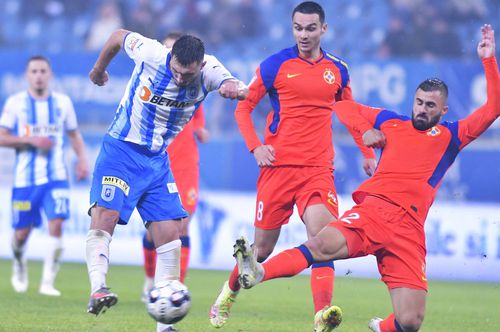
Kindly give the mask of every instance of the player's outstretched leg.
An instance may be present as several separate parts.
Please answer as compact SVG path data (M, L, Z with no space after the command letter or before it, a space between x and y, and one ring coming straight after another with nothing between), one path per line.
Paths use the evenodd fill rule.
M223 326L229 318L230 310L232 305L236 300L237 294L238 296L238 291L233 291L230 289L228 281L226 281L223 286L215 302L212 306L209 314L210 318L210 322L213 327L219 328Z
M314 327L314 332L327 332L331 331L339 326L342 320L342 310L337 306L328 306L323 309L317 312L315 316Z
M105 312L108 308L114 305L118 302L118 298L116 294L112 293L107 287L102 287L91 295L87 308L87 312L96 315L96 316L100 314Z
M240 237L242 238L238 239L233 247L234 249L234 253L233 255L236 259L238 267L239 273L239 282L242 287L246 289L251 288L260 282L261 282L264 276L264 270L261 264L257 262L256 258L253 251L245 237Z
M377 317L375 317L371 319L368 326L371 331L377 332L381 332L380 328L380 324L383 320L384 319Z

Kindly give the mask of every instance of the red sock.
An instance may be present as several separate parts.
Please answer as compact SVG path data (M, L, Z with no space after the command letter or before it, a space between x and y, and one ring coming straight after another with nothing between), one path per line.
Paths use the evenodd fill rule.
M311 276L310 280L315 312L318 312L326 306L330 306L332 297L334 281L334 270L332 266L314 266L317 264L313 264L311 272Z
M238 279L238 267L236 264L230 275L228 283L230 289L235 292L240 290L240 285Z
M188 266L190 253L190 249L191 248L182 246L181 248L180 267L180 280L183 284L186 277Z
M309 264L306 258L302 252L297 248L292 248L284 251L280 253L263 263L263 265L265 272L264 276L263 281L276 278L285 277L290 277L295 275L301 272L309 266Z
M380 322L380 331L383 332L397 332L399 331L396 325L396 321L395 318L394 313L391 313L387 318Z
M144 260L144 268L146 276L150 278L154 278L155 274L156 262L157 255L156 250L154 247L153 249L143 248Z

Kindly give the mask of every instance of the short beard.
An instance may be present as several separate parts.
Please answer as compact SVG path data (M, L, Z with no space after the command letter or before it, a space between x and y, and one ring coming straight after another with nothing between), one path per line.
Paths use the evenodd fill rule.
M416 118L412 113L412 123L415 129L422 131L428 130L429 129L435 126L439 121L441 117L440 115L436 115L436 116L428 120L427 120L420 118Z

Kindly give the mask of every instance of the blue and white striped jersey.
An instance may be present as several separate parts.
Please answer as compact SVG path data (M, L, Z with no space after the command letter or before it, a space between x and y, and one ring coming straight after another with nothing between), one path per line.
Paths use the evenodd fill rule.
M198 77L186 87L180 87L176 84L170 69L170 50L155 40L149 39L137 33L129 33L124 39L123 47L130 58L134 60L136 65L114 119L108 131L109 135L117 139L145 146L152 152L157 152L165 149L192 117L194 112L209 92L218 89L222 82L233 77L229 72L214 56L205 55L204 59L206 63Z
M53 147L48 152L33 148L16 149L16 161L14 187L22 187L45 184L50 181L67 180L68 176L63 148L65 130L77 130L77 121L73 105L69 97L60 93L52 92L46 100L36 100L25 90L9 97L6 102L0 120L0 125L10 130L13 135L20 136L37 136L50 137L54 143Z

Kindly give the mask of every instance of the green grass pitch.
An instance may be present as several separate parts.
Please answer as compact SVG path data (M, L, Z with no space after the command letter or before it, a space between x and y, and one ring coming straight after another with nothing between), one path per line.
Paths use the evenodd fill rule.
M148 315L140 299L143 277L142 267L136 266L121 266L111 265L108 277L108 284L119 296L119 303L103 315L97 318L86 313L89 288L88 278L85 265L65 263L62 267L55 286L64 294L58 298L50 298L37 293L41 271L41 262L29 262L30 285L27 294L15 294L10 285L11 262L6 260L0 260L0 331L155 331L155 323ZM183 332L227 331L246 332L312 331L313 312L308 276L300 276L288 279L274 280L257 286L253 290L242 291L235 304L229 321L222 329L216 330L209 325L208 311L222 284L228 275L227 271L190 270L186 283L192 294L192 309L188 316L175 326ZM438 331L500 331L500 284L459 283L431 281L426 316L422 330L431 332ZM372 316L385 317L391 310L389 297L385 287L379 280L338 277L335 282L334 302L344 310L344 321L337 331L368 331L367 324Z

